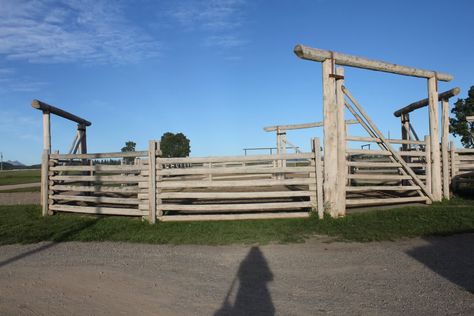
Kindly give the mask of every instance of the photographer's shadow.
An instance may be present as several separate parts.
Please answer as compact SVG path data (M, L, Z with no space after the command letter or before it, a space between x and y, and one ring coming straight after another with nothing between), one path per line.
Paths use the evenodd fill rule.
M216 311L215 316L240 315L275 315L275 310L267 284L273 280L273 275L261 251L258 247L252 247L245 259L241 263L238 271L229 289L220 310ZM231 297L235 288L238 282L238 289L236 294L234 303L231 302Z

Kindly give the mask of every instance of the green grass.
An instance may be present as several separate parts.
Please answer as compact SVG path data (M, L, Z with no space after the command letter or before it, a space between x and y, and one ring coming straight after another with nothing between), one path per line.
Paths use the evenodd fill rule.
M455 200L449 202L437 203L430 207L410 207L388 210L354 214L338 219L327 218L320 220L315 217L304 219L255 220L243 221L158 223L151 225L138 219L121 217L102 217L73 214L60 214L43 218L40 214L39 206L0 206L0 244L31 243L42 241L118 241L163 244L258 244L300 242L314 235L324 235L332 237L331 240L362 241L395 240L408 237L436 235L449 235L459 233L474 232L474 206L471 201Z
M0 185L6 185L19 184L30 183L41 182L41 177L40 170L22 170L20 171L0 171Z
M0 194L3 193L10 193L27 192L40 192L41 188L39 186L37 187L21 188L17 189L3 190L2 189L0 185Z

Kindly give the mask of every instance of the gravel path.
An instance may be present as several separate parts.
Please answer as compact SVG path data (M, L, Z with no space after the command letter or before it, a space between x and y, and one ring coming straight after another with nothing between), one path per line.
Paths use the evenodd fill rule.
M36 204L40 204L40 192L25 192L5 193L1 193L0 191L0 205L21 205Z
M0 191L10 190L17 189L29 188L40 187L41 185L41 183L27 183L25 184L4 185L1 185L0 187Z
M0 247L0 315L233 315L431 315L474 315L474 233L449 237L405 240L400 242L360 243L327 243L320 239L312 239L303 244L255 246L188 246L148 245L121 243L44 243L29 245L10 245Z

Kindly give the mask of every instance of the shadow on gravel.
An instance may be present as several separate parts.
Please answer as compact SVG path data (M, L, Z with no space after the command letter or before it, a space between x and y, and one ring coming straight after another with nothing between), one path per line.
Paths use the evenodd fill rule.
M237 274L234 278L221 307L214 315L216 316L241 315L275 315L275 310L267 284L273 280L273 274L268 265L268 264L261 251L258 247L252 247L245 259L241 263ZM231 297L234 297L233 292L238 282L238 289L235 298L234 303L231 302Z
M12 257L2 261L0 261L0 268L12 263L48 249L53 247L60 242L67 241L72 237L83 230L94 225L103 218L98 216L95 220L73 225L54 235L47 238L54 240L38 247Z
M462 234L448 237L432 237L424 239L431 244L423 246L407 251L407 254L419 261L438 274L453 283L474 294L474 234Z

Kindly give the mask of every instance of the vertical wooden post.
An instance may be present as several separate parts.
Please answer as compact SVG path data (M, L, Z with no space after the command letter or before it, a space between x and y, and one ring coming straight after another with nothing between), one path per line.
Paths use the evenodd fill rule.
M444 99L442 101L442 141L441 145L442 157L443 193L443 198L449 200L450 196L449 187L450 178L449 173L449 159L448 155L449 129L449 105L448 100Z
M324 137L324 201L325 211L329 213L332 217L338 217L337 202L337 163L338 165L337 152L337 124L336 100L335 89L335 78L330 76L332 73L332 62L330 59L326 59L322 64L323 99L323 115Z
M426 158L425 174L426 178L425 183L428 192L432 193L432 166L431 147L431 143L430 136L425 136L424 140L425 144L425 151L426 155L425 160Z
M451 186L451 190L454 194L454 192L456 188L456 180L455 178L457 174L456 165L456 147L453 141L450 142L450 147L451 173L450 181L451 183L450 188Z
M429 115L430 137L431 146L432 164L432 194L435 201L441 201L442 195L441 167L441 160L439 138L439 118L437 81L437 77L432 77L428 79L429 107Z
M323 217L324 210L323 189L323 183L322 164L320 142L319 138L315 137L312 143L313 151L315 155L315 170L316 192L317 208L318 216L321 220Z
M49 153L48 149L44 149L42 154L41 173L41 195L42 211L42 215L44 216L48 215L49 205Z
M51 130L50 113L45 111L43 113L43 148L44 150L48 150L48 153L51 153Z
M86 130L86 126L82 124L78 124L77 130L78 132L79 138L78 143L79 141L79 152L82 154L86 154L87 152L87 147Z
M338 216L344 216L346 211L346 180L347 176L346 167L347 166L346 159L346 135L345 112L345 97L341 87L344 85L344 70L341 66L336 69L337 80L336 78L336 95L337 99L336 108L337 132L337 170L336 193L336 208L338 212Z
M409 114L407 113L405 114L401 114L400 118L401 120L401 132L402 140L410 140L410 121ZM408 150L410 146L407 144L402 144L402 149L403 151L407 151ZM405 160L409 157L404 157L405 159Z
M149 140L149 146L148 155L149 163L148 188L149 210L149 222L153 224L156 222L156 155L157 145L155 140Z
M162 179L161 175L157 174L156 173L156 179L155 183L156 187L156 215L159 220L163 215L162 203L162 199L160 197L162 189L158 187L158 183L163 180ZM157 142L156 150L155 154L156 170L157 173L163 168L162 164L159 162L158 158L162 157L161 156L161 143Z

